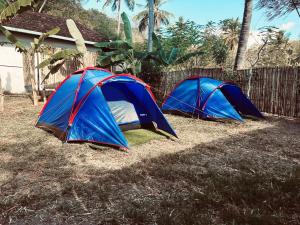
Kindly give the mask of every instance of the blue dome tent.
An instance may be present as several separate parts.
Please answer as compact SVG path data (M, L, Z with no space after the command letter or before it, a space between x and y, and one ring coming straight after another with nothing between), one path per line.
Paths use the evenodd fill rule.
M177 136L157 105L149 86L136 77L126 74L115 75L108 71L99 68L89 67L82 70L77 71L66 78L56 89L48 99L40 113L36 126L52 133L60 139L67 142L90 142L128 148L128 143L121 130L122 126L130 124L132 125L137 124L144 128L154 127L154 122L158 129L162 130L172 135Z
M260 118L264 117L257 109L249 99L245 96L240 88L231 82L225 82L203 77L191 77L179 83L175 88L168 96L165 100L162 107L162 111L168 111L186 113L203 118L226 119L231 119L243 121L241 114L247 115Z

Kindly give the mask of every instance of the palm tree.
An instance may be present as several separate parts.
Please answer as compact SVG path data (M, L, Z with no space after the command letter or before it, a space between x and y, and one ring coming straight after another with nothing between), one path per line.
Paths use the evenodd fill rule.
M155 26L154 11L154 0L150 0L148 1L149 9L149 18L148 25L149 23L148 36L148 52L152 52L153 48L153 41L152 37L154 30Z
M244 12L243 16L243 20L239 38L238 48L234 66L234 70L242 69L241 68L245 59L246 52L247 48L248 41L250 33L250 28L252 16L253 2L253 0L245 0Z
M288 14L296 10L297 13L300 18L300 14L299 10L300 6L300 1L298 0L283 0L277 1L263 0L259 0L257 3L257 8L261 9L265 9L268 17L271 20L277 17L280 17Z
M228 45L230 50L233 50L237 45L239 40L239 36L241 27L241 25L238 18L234 19L226 19L220 22L221 28L223 32L222 34L226 45Z
M161 24L166 25L167 25L170 23L169 18L174 16L173 14L167 11L161 9L162 5L166 3L168 1L166 0L154 0L154 25L156 29L159 29L161 25ZM135 20L139 21L139 25L138 27L140 32L141 32L145 31L148 26L149 22L149 1L147 1L147 5L146 5L144 10L137 14L134 18Z
M112 12L117 10L118 17L117 24L117 33L119 36L120 32L121 14L121 8L122 0L105 0L103 7L107 7L111 5ZM135 4L135 0L124 0L125 2L125 3L129 9L129 10L133 11L134 9ZM97 2L100 2L102 0L97 0Z

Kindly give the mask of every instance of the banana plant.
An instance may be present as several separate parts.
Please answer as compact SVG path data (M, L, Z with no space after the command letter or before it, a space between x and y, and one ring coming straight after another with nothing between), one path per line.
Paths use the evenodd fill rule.
M179 56L179 48L174 48L169 52L165 52L161 43L161 42L154 32L153 35L153 41L155 49L153 52L139 52L133 49L132 32L131 25L126 13L122 13L122 18L124 26L124 32L125 40L118 40L110 42L99 42L94 45L99 48L99 55L97 59L97 64L101 67L105 67L118 66L123 70L119 72L129 72L135 75L139 74L141 71L141 65L145 62L150 60L155 62L159 66L165 66L174 65L182 63L186 61L195 56L204 54L203 50L187 54L183 56Z
M4 0L0 0L0 23L7 19L8 18L12 16L16 15L19 10L24 7L31 6L34 2L36 0L18 0L9 4Z
M47 78L52 74L54 74L59 71L59 70L64 64L67 60L74 59L82 59L82 58L87 51L84 40L81 33L77 27L74 21L70 19L69 18L66 22L69 32L75 41L76 45L76 49L65 49L58 52L54 54L50 57L42 62L37 66L37 68L41 68L48 67L49 71L48 74L46 74L41 83L44 83ZM82 60L81 63L82 65Z
M9 4L8 4L6 0L0 0L0 32L3 33L3 34L9 42L15 46L18 52L26 52L27 50L25 46L9 31L3 26L1 24L2 22L15 15L16 15L19 10L24 7L30 6L33 4L34 0L18 0Z
M47 32L42 34L39 38L34 38L33 42L31 43L31 47L34 52L39 52L40 50L40 49L44 43L45 39L52 35L53 35L57 34L60 30L60 28L56 27Z
M9 43L13 44L18 52L23 53L27 52L27 50L25 46L9 31L4 27L0 25L0 31L5 37L7 39Z
M179 55L179 48L172 48L170 52L168 53L164 50L160 40L159 39L155 33L152 34L153 43L155 48L155 52L149 53L150 54L148 57L153 59L163 66L177 65L183 63L187 61L193 57L198 56L205 54L205 52L203 51L197 51L185 54L186 55Z
M3 12L1 11L7 7L7 3L6 0L0 0L0 12Z
M123 23L125 40L118 40L110 42L99 42L94 45L99 48L99 55L97 59L97 64L101 67L119 66L123 70L120 72L127 72L137 75L141 70L141 59L137 57L138 53L134 50L133 46L132 31L131 25L127 14L123 12L121 16Z

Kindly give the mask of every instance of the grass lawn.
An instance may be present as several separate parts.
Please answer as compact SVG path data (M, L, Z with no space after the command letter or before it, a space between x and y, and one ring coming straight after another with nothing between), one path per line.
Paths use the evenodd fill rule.
M143 129L136 129L134 130L129 130L124 132L124 134L130 146L134 146L144 144L142 143L146 143L152 140L166 139L168 137L163 134L165 133L156 132L151 130Z
M247 120L243 123L220 123L167 115L168 120L180 138L171 139L146 130L133 130L124 133L132 147L127 151L118 151L112 148L94 149L88 144L69 144L63 143L52 135L34 126L40 107L33 107L28 99L16 98L5 98L5 112L0 114L0 224L31 224L82 224L93 225L97 224L112 225L123 224L160 225L223 224L276 225L285 224L300 225L300 121L295 119L272 117L259 121Z

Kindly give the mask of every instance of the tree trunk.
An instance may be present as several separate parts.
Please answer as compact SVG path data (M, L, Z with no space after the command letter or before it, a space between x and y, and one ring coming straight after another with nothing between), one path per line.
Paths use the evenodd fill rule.
M123 0L118 0L118 4L117 8L118 6L117 10L118 14L118 19L117 24L118 22L117 27L117 32L118 36L120 36L120 32L121 20L121 1Z
M250 28L252 16L253 0L245 0L244 14L243 17L242 28L241 28L239 40L237 53L235 61L234 70L240 70L243 65L246 53L249 36L250 32Z
M2 86L1 77L0 78L0 112L3 112L4 110L4 94Z
M32 92L33 102L34 106L38 106L38 93L36 89L36 83L33 77L31 80Z
M153 48L153 42L152 35L154 31L154 22L155 24L154 17L154 0L149 0L149 14L148 31L148 52L152 52Z

